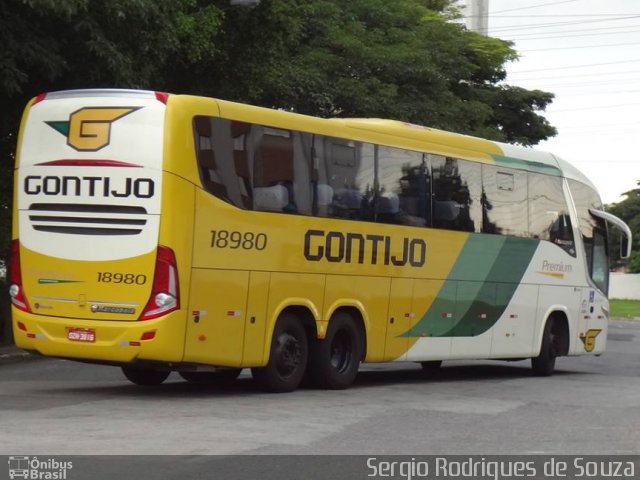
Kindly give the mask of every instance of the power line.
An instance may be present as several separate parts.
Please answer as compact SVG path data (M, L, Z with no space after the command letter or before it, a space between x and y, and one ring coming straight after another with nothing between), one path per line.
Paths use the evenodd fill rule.
M513 9L503 10L495 12L490 12L491 15L498 13L503 13L507 12L524 10L529 9L537 8L539 7L555 5L567 3L572 3L577 1L579 0L563 0L565 1L560 1L548 3L541 4L525 7L515 8Z
M640 105L640 102L635 102L631 103L627 103L608 105L602 105L586 107L581 107L577 108L556 110L546 113L554 113L552 114L561 113L579 111L585 111L603 109L607 109L614 108L635 106Z
M531 17L540 18L553 18L568 17L573 18L596 17L616 17L625 18L625 16L630 15L638 16L640 14L632 13L625 13L623 14L549 14L507 15L492 15L492 18L533 18Z
M637 26L627 26L623 27L610 27L606 29L591 29L594 30L603 30L614 29L618 30L622 28L628 29L631 28L633 30L598 33L594 33L566 34L572 32L585 32L585 30L576 30L564 31L567 33L557 32L548 32L555 34L548 36L532 36L528 38L509 37L510 41L521 41L541 40L562 38L563 39L568 38L613 35L622 35L640 32ZM523 34L526 35L538 35L536 34Z
M562 30L554 32L547 32L547 34L557 34L576 33L591 32L605 30L613 30L634 28L638 28L638 25L629 25L625 26L615 26L594 28L571 30ZM538 38L537 35L541 35L537 32L533 33L523 33L511 38L516 40L520 40L527 39L525 37L529 37ZM614 33L619 33L617 32L611 32ZM619 32L622 33L627 33L625 32Z
M640 122L634 122L632 123L624 123L606 124L602 124L586 125L582 126L578 125L573 125L564 127L558 126L556 127L560 130L575 129L590 129L597 128L620 127L627 127L640 126Z
M552 79L574 79L578 76L586 76L590 77L601 76L608 76L613 74L617 75L628 74L632 74L640 73L640 70L626 70L628 71L612 72L608 72L592 73L583 75L577 74L568 75L552 76L545 76L545 80ZM519 81L523 81L534 80L538 81L541 79L538 77L529 77L531 78L519 79ZM627 82L631 79L626 79Z
M592 82L557 83L545 83L545 88L556 90L561 90L564 88L571 88L573 89L577 87L590 88L614 85L621 85L630 84L636 86L640 81L634 77L634 79L616 80ZM537 84L544 82L544 79L538 79ZM518 80L514 80L514 82L521 82ZM533 82L533 80L529 80L529 82ZM532 88L531 86L526 88Z
M601 95L608 95L629 94L633 94L640 93L640 90L618 90L614 91L607 91L585 92L578 92L562 94L561 96L563 97L588 96L592 96L596 94Z
M608 19L602 19L571 21L564 22L542 23L507 27L492 29L491 32L493 34L497 32L505 32L522 30L526 30L542 28L553 28L558 26L575 25L593 23L617 21L618 20L626 20L640 18L640 15L630 15L632 16L627 16Z
M640 44L640 42L632 42L628 43L610 44L586 45L579 46L561 47L554 47L537 49L519 50L517 51L520 53L548 51L567 50L574 49L597 48L608 47L631 46Z
M548 71L569 69L608 65L621 64L633 63L640 62L640 59L634 59L632 60L627 60L621 61L609 62L590 64L577 65L571 66L555 67L529 70L525 70L517 72L513 72L508 75L511 75L523 73L531 73L535 72Z

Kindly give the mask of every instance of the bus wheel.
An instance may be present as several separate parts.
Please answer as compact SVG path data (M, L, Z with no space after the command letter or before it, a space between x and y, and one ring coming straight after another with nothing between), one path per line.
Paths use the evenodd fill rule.
M437 373L440 369L442 362L441 360L435 360L431 361L426 361L420 362L424 373L429 375L433 375Z
M306 331L300 319L291 313L284 313L278 319L272 339L269 361L265 367L252 368L252 374L254 378L265 390L276 393L290 392L296 389L303 378L306 368L308 356L308 345Z
M190 371L178 372L181 377L189 383L206 384L225 384L233 382L241 373L242 369L236 368L231 369L227 369L210 372L198 372Z
M169 371L156 370L152 369L128 365L121 367L124 374L127 379L136 385L151 386L159 385L166 380L170 373Z
M350 315L338 311L330 321L328 330L325 339L318 340L313 343L310 359L309 372L312 382L321 388L334 389L346 389L353 383L357 374L362 356L363 341L361 332Z
M540 376L551 376L554 372L557 353L556 342L557 344L557 336L554 330L554 323L553 319L548 319L544 329L540 354L536 357L532 358L532 369L535 375Z

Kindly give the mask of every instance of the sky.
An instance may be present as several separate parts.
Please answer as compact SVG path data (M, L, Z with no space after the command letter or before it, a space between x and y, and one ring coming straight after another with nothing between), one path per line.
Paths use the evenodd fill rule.
M637 187L640 180L640 0L489 0L489 36L513 41L520 56L518 61L507 64L507 84L555 93L555 99L543 114L558 131L558 135L535 146L534 148L551 152L570 162L588 176L599 190L604 203L613 203L623 200L622 193Z

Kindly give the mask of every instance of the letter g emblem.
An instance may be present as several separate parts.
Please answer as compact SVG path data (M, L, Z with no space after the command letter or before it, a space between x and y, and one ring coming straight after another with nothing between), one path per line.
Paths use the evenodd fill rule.
M97 151L110 144L111 124L117 120L143 107L84 107L70 114L68 121L49 121L44 122L60 133L67 137L67 144L71 147L78 151Z
M79 151L96 151L105 147L110 143L111 124L115 121L138 109L129 107L87 107L76 111L70 115L69 122L68 145Z

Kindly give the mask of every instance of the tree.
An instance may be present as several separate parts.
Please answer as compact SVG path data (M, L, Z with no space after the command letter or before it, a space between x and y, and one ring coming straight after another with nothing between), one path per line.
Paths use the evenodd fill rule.
M607 206L608 211L625 221L630 228L633 236L632 247L632 254L628 266L631 273L640 273L640 188L636 188L622 194L627 197L621 202ZM610 251L617 252L620 241L620 235L614 230L611 236ZM637 184L640 185L640 180Z
M180 91L189 90L208 95L327 117L375 117L391 118L504 141L531 145L556 134L555 129L539 114L552 100L552 94L496 84L505 78L504 63L518 57L508 42L478 35L451 21L453 2L447 1L325 0L263 0L258 7L246 10L226 8L217 42L221 52L216 62L195 65L190 78L174 79L170 82Z

